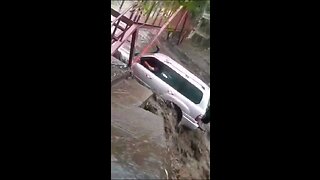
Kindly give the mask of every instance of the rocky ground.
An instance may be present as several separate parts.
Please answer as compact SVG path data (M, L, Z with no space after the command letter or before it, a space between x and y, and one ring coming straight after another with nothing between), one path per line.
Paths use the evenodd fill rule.
M169 152L171 169L168 169L169 179L210 179L210 145L209 141L210 127L205 125L206 132L199 130L193 131L186 129L182 127L177 127L177 114L174 108L172 108L170 104L164 103L166 102L156 95L152 95L141 107L157 115L161 116L164 120L168 151Z

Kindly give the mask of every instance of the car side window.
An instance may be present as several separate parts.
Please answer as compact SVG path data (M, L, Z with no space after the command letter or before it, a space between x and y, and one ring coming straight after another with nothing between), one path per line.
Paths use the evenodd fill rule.
M158 74L160 73L161 67L157 59L156 59L152 57L145 57L141 58L141 64L147 69L153 73L157 75Z
M162 67L161 74L158 75L159 78L175 89L180 93L196 104L198 104L201 102L203 95L203 93L196 87L180 75L169 67L164 64L162 64Z

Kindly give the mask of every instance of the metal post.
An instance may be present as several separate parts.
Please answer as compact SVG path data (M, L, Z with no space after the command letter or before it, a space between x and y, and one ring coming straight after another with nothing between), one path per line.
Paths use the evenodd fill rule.
M152 24L153 25L154 25L161 11L162 7L161 4L162 6L162 2L159 6L160 6L157 14Z
M159 4L160 3L156 2L154 3L156 8L155 7L155 12L154 10L151 16L152 19L157 11L157 7L158 9Z
M178 42L178 44L179 46L186 37L188 33L189 32L185 31L184 32L181 38Z
M130 52L128 64L128 67L131 67L132 63L133 55L134 57L135 48L135 44L138 28L134 33L133 31L131 42Z
M137 22L139 22L140 18L142 14L142 10L141 12L140 10L138 18L136 21Z
M173 6L175 2L173 0L171 3L171 8L169 12L170 12L169 15L170 18L171 16L172 15L174 11L173 10Z
M178 26L179 26L186 15L188 11L186 10L185 12L181 17L174 30L175 32L177 30Z
M161 17L160 21L158 26L160 26L163 19L166 15L168 11L167 12L166 8L162 16Z
M119 12L120 12L125 1L126 0L122 0L119 10Z
M136 22L137 19L140 11L140 6L135 12L135 16L133 20L133 22Z
M156 3L155 1L152 5L152 6L149 11L146 19L144 23L146 23L147 22L152 11Z
M181 41L183 31L188 17L188 14L186 14L184 21L183 26L181 30L177 44L178 46L179 44L180 43L181 43L180 39Z
M117 23L111 36L113 38L117 29L118 29L118 26L120 22L120 18Z

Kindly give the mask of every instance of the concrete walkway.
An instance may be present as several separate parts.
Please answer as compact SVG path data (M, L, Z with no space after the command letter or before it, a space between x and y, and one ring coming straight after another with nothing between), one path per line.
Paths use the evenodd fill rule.
M124 178L143 179L165 179L166 177L164 169L166 168L166 151L165 136L163 120L161 117L154 114L139 107L146 99L152 95L152 92L137 82L133 79L129 80L123 80L113 86L111 92L112 101L111 108L111 175L112 179Z

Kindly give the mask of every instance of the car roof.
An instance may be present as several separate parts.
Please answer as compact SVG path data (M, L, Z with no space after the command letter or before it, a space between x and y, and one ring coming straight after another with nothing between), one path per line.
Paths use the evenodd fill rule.
M191 81L191 83L198 85L201 90L206 92L210 91L210 90L209 86L204 83L204 82L189 71L184 67L168 56L164 54L160 53L156 53L152 54L145 55L142 57L153 57L157 59L171 68L181 74L182 74L186 75L184 77L190 81Z

